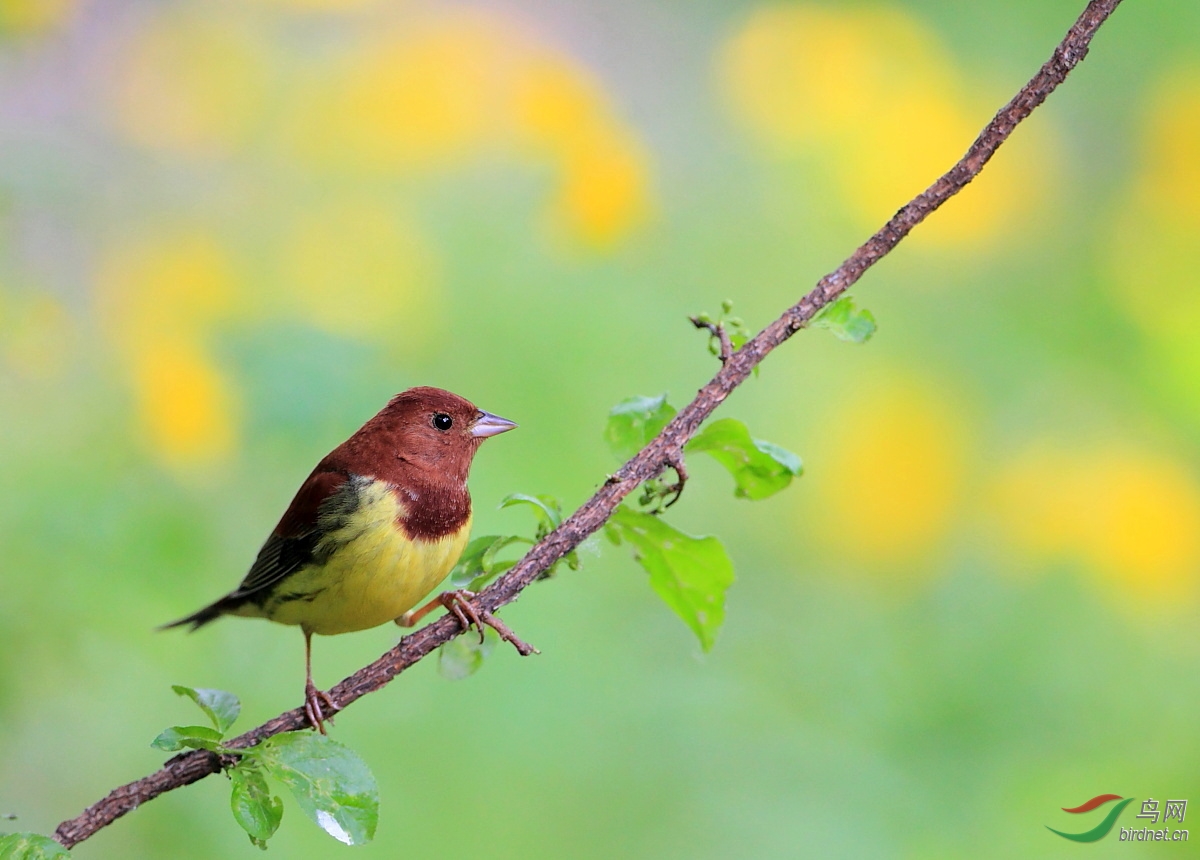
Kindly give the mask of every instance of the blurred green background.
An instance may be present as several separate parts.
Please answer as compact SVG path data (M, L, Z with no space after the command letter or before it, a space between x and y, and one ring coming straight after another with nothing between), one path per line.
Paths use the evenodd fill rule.
M526 512L495 509L507 492L554 493L573 509L614 467L600 436L608 407L629 395L667 392L681 406L717 367L684 317L730 299L754 329L768 323L959 155L990 116L1043 62L1083 6L1083 0L794 4L500 0L496 2L0 0L0 811L41 832L164 760L148 743L164 726L194 719L170 683L227 688L243 697L245 728L301 702L303 641L296 630L234 618L190 636L153 630L233 587L312 464L406 386L438 384L522 425L482 448L472 478L477 534L529 530ZM720 468L702 461L672 523L723 538L739 572L721 639L710 655L653 595L625 550L589 543L582 569L533 588L503 616L543 654L526 660L505 649L468 681L443 681L430 660L339 718L335 734L366 757L382 785L382 823L372 846L346 850L305 820L291 801L270 852L277 857L475 855L493 858L756 857L1162 856L1186 845L1068 844L1044 828L1085 831L1100 818L1060 812L1104 792L1139 798L1119 823L1131 827L1142 798L1200 800L1200 629L1200 5L1184 0L1126 3L1100 33L1090 56L975 182L866 277L855 293L881 326L862 348L807 331L779 350L721 411L805 458L806 476L764 503L736 501ZM258 857L229 815L226 781L213 778L154 801L80 846L78 857ZM326 687L394 644L389 627L316 642L315 674Z

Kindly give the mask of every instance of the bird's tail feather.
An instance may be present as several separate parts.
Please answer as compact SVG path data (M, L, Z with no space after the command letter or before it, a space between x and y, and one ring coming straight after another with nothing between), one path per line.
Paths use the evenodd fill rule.
M221 616L231 611L243 601L233 599L233 595L228 595L190 615L160 626L156 629L160 631L191 624L191 632L215 620Z

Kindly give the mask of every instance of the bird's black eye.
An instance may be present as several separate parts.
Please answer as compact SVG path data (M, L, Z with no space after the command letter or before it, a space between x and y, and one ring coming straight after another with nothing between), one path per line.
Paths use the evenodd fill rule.
M449 430L453 424L453 418L445 413L435 413L432 419L432 423L435 429L443 432Z

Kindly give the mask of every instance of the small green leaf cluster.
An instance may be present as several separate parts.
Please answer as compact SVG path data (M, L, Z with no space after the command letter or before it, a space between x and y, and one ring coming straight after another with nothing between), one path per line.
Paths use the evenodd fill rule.
M254 845L266 849L268 839L278 830L283 814L283 801L272 793L267 777L287 787L304 813L331 836L348 845L363 844L372 840L378 822L378 789L374 778L364 761L354 751L324 735L308 731L279 733L250 748L231 748L224 744L225 735L241 712L238 697L226 691L174 685L172 690L196 703L213 725L174 726L164 730L151 744L155 748L167 751L202 749L237 758L237 763L226 770L231 782L231 811Z
M464 551L455 567L451 571L447 580L452 588L477 592L493 579L509 569L515 564L515 559L498 559L498 554L509 546L516 544L531 545L531 541L523 536L485 535L470 541Z
M729 339L731 348L736 351L749 340L750 334L742 318L732 315L733 307L733 301L727 299L722 302L722 313L715 319L707 312L699 313L694 319L696 323L724 329ZM709 351L715 356L720 356L721 345L719 335L712 334L708 344Z
M194 725L169 727L159 734L150 745L154 748L172 752L187 749L203 749L220 752L225 733L232 725L240 714L240 702L234 694L220 690L173 685L172 689L177 694L191 699L207 716L213 726Z
M621 401L610 410L605 429L605 439L614 455L623 461L631 458L655 438L676 414L675 408L668 403L666 393L655 397L634 397Z
M856 308L854 301L850 296L843 296L825 308L812 320L812 327L829 329L836 337L842 340L855 343L864 343L875 333L877 326L875 319L869 310Z
M666 393L655 397L636 396L622 401L611 409L605 428L605 439L610 449L619 459L626 460L633 456L653 440L677 413L675 408L668 403ZM655 478L643 483L638 503L643 507L661 510L665 505L668 498L674 494L674 489L661 479Z
M794 477L801 475L803 470L800 458L795 454L767 441L752 438L743 422L731 418L713 421L684 446L685 452L707 453L726 468L735 481L735 497L753 500L764 499L786 488Z
M54 858L68 858L72 855L63 845L50 837L30 832L20 832L16 833L0 833L0 860L54 860Z
M536 518L536 531L532 538L520 535L487 535L471 540L447 579L452 588L477 592L516 563L516 559L502 559L498 557L503 550L514 545L532 546L560 525L563 518L561 504L552 496L514 493L505 497L498 506L502 509L522 505L531 509ZM563 559L571 569L579 569L577 553L572 552ZM553 575L557 567L557 563L538 578L545 579Z
M635 560L648 572L652 589L691 628L705 651L711 650L724 619L725 593L734 581L733 565L717 537L688 535L662 520L665 497L678 494L680 488L668 486L660 478L645 482L639 501L644 511L621 504L606 524L605 533L614 544L626 544L632 549ZM752 438L743 422L729 418L712 422L684 447L685 452L708 453L734 477L734 496L751 500L764 499L787 487L803 470L798 456L772 443ZM655 397L635 397L621 402L611 410L605 436L615 456L623 458L647 445L675 414L665 394Z

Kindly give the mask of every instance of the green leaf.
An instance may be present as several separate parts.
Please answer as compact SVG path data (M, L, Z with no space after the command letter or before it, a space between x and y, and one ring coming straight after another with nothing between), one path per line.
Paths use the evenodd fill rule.
M500 561L496 559L497 554L506 547L515 543L531 543L528 539L517 536L508 536L495 541L485 549L480 560L480 567L485 574L494 575L511 567L514 562L508 561Z
M365 844L373 838L378 819L378 789L374 778L364 761L351 749L323 735L308 731L280 733L262 742L258 759L271 776L287 786L306 815L334 838L349 845Z
M49 860L49 858L70 858L70 853L63 845L51 838L37 833L25 832L0 835L0 860Z
M665 393L657 397L634 397L623 401L611 409L605 431L605 438L614 454L622 460L627 460L639 451L660 432L676 413L675 409L666 402L667 397Z
M471 540L463 552L454 568L450 572L448 581L451 587L455 589L466 587L473 579L485 572L482 566L482 560L485 552L496 542L505 540L504 536L494 535L486 535Z
M172 689L179 695L191 698L204 712L212 722L215 728L222 733L229 729L240 713L240 702L237 696L232 693L223 690L203 688L193 688L181 685L173 685Z
M220 747L222 733L215 729L205 726L174 726L166 729L152 741L151 746L164 751L178 751L186 748L216 750Z
M491 655L500 640L497 631L485 626L483 643L474 631L469 631L448 641L439 648L438 671L444 677L450 680L461 680L475 673L482 666L485 659Z
M538 520L536 540L528 542L532 545L563 523L562 505L555 497L545 494L531 495L515 493L506 497L501 504L501 508L524 504L532 508ZM571 551L557 561L548 569L538 576L538 579L547 579L555 574L560 563L565 563L573 570L579 570L580 564L576 551ZM505 570L514 564L505 562Z
M531 543L529 539L518 536L487 535L474 539L467 546L458 562L449 574L449 582L452 588L466 588L473 591L478 590L491 579L511 567L514 562L508 561L497 561L495 556L506 547L515 543Z
M695 633L705 651L711 650L724 617L724 594L734 580L733 566L719 540L714 537L693 537L674 528L658 517L620 505L613 514L606 532L614 542L625 541L633 548L635 558L649 573L651 585L658 594Z
M267 847L266 842L278 829L283 813L283 803L279 797L271 795L265 776L256 762L244 761L229 771L232 785L231 807L234 818L249 836L253 844L263 849Z
M524 504L532 507L538 519L538 530L540 536L548 533L559 526L562 521L561 505L554 497L547 495L530 495L518 493L514 493L505 497L500 504L501 509L520 504Z
M794 477L802 474L802 465L798 456L774 444L752 438L744 424L736 419L726 418L712 422L684 446L686 451L708 453L729 471L735 482L735 496L753 500L763 499L786 488Z
M811 324L816 327L829 329L839 339L856 343L864 343L875 333L877 326L873 315L866 309L856 309L853 299L849 296L843 296L820 312Z

